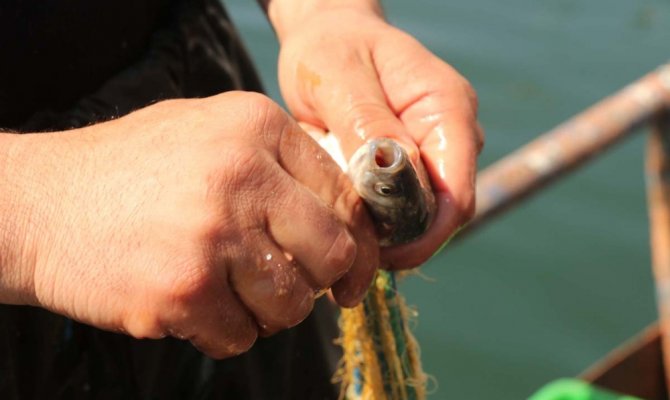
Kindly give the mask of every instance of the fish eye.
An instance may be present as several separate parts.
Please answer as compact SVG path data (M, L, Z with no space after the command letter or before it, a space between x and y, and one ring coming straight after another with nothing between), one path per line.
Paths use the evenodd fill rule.
M374 189L377 194L384 196L388 196L392 195L396 193L396 187L392 185L385 183L383 183L379 182L374 185Z

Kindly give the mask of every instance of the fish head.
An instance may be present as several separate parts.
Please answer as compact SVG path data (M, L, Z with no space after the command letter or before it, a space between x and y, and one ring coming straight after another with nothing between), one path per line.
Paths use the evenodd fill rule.
M427 230L433 218L435 209L435 200L426 175L421 165L417 167L411 161L405 149L392 139L379 138L370 141L359 148L350 159L347 170L355 189L364 201L374 219L381 246L388 246L406 243L415 240Z

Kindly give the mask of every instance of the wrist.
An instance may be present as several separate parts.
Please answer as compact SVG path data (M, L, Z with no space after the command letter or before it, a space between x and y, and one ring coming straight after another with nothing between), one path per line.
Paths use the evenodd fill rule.
M36 300L33 276L34 276L36 253L35 240L40 237L39 229L43 224L37 211L37 200L44 185L37 180L40 176L39 171L32 171L30 165L38 155L28 151L34 135L25 135L0 133L0 282L0 303L36 305Z
M269 19L278 37L280 44L292 32L294 28L300 27L306 23L309 19L314 17L319 14L341 10L350 10L362 13L366 13L379 18L383 18L383 12L378 0L270 0L266 10Z

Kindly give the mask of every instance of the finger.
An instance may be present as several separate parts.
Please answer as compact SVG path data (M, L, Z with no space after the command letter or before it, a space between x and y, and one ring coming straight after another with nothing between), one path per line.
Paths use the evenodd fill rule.
M356 258L351 269L332 286L333 297L343 307L352 307L358 304L363 299L379 265L379 249L378 240L373 226L367 215L367 210L359 196L345 198L340 202L336 204L335 208L342 208L349 211L351 216L349 226L354 225L350 229L358 246ZM363 226L355 226L360 223Z
M441 121L425 139L419 143L425 166L434 183L434 190L438 192L451 193L455 201L455 206L462 210L466 210L474 204L474 189L477 165L477 157L481 149L479 127L476 121L468 116L452 114L448 120Z
M458 72L431 53L412 38L403 34L394 41L381 41L374 49L373 56L379 67L379 79L391 108L396 111L400 119L419 147L422 160L429 175L438 205L436 217L429 230L416 242L384 250L382 256L396 268L416 266L429 258L474 212L474 179L476 171L476 158L481 149L483 137L477 121L477 100L475 92L469 84Z
M450 113L448 118L438 122L420 144L422 158L435 190L438 208L436 217L431 227L420 239L412 243L384 250L382 258L390 263L392 268L408 268L417 266L425 262L474 215L475 197L475 180L478 154L481 149L482 138L479 126L473 118L471 112L461 114Z
M186 325L192 328L194 332L189 341L198 349L212 358L221 359L239 355L249 350L255 342L259 334L257 325L246 309L234 293L227 289L216 298L211 298L205 303L206 307L202 316L196 316Z
M356 256L350 269L334 287L335 297L341 305L353 306L361 300L379 264L379 252L374 227L361 200L348 178L323 149L293 122L289 121L279 138L275 138L275 156L284 170L307 189L315 194L327 207L331 208L337 218L345 224L357 247ZM274 148L270 144L269 149Z
M411 136L390 106L386 95L380 83L373 60L370 54L361 50L359 56L351 61L351 68L339 68L330 71L329 79L338 84L330 85L321 85L313 89L313 99L314 109L324 124L340 141L344 154L347 159L362 145L370 140L380 137L387 137L395 140L405 147L412 161L417 161L419 156L418 150Z
M266 209L267 227L271 236L282 250L292 255L300 266L305 270L305 274L314 291L328 288L350 269L356 257L357 246L346 225L336 215L334 211L310 191L279 169L277 176L281 180L277 185L278 193L275 200L268 202Z
M237 355L249 350L258 336L258 326L246 308L232 290L226 281L225 277L213 278L209 279L198 278L190 280L185 277L171 295L172 303L169 308L171 312L166 316L164 332L171 336L181 339L188 339L200 350L211 357L219 359ZM202 276L197 273L193 276Z
M230 278L232 286L246 307L253 315L261 331L264 336L297 325L309 315L313 307L315 292L302 275L299 266L295 260L291 260L272 242L266 238L259 236L248 239L254 242L249 244L247 248L259 249L260 253L248 257L244 263L235 264L232 268Z

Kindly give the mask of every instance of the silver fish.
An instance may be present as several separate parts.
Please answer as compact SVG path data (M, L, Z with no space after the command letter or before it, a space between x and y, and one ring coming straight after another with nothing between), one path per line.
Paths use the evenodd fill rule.
M380 138L367 142L356 151L349 161L347 171L355 189L365 202L375 222L381 246L389 246L411 242L421 236L431 224L436 208L434 196L422 165L414 166L405 149L392 139Z

